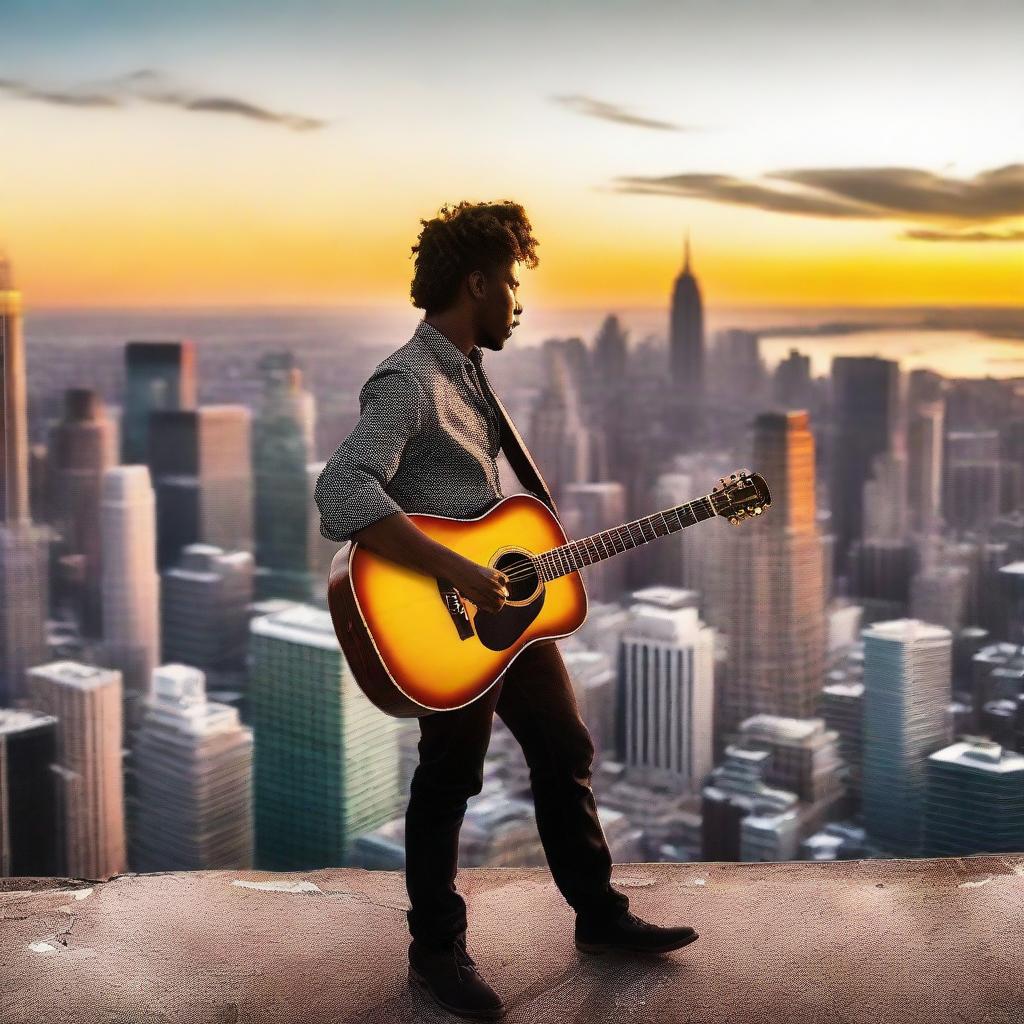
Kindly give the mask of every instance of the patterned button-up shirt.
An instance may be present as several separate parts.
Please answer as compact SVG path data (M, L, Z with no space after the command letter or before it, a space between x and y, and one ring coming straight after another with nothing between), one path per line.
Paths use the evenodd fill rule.
M398 511L419 512L465 519L477 517L502 498L496 457L501 443L498 413L482 391L477 373L491 386L482 366L482 350L474 345L468 358L447 337L422 320L411 339L377 366L360 391L360 420L328 460L317 481L314 494L321 516L320 531L324 537L342 544L357 530Z

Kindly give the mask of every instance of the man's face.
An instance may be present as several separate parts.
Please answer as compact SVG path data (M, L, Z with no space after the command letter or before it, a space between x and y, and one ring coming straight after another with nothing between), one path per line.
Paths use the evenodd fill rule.
M485 276L483 283L486 292L479 301L476 333L478 346L500 352L510 337L523 311L518 299L519 280L517 262L510 259Z

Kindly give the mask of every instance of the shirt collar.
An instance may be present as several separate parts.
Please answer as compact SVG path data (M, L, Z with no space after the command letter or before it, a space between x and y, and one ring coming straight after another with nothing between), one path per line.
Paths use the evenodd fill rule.
M422 319L417 326L414 336L432 351L444 369L452 376L459 375L462 367L471 364L480 367L483 353L478 345L473 346L468 357L445 335Z

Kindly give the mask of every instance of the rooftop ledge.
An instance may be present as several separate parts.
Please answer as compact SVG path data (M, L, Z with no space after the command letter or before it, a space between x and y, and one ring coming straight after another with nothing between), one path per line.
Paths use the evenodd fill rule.
M633 911L656 923L692 924L701 935L696 943L664 956L578 954L572 943L573 916L545 869L463 869L457 883L470 908L469 949L484 974L510 1007L511 1022L665 1021L674 1024L922 1022L1016 1022L1024 1018L1024 852L1000 856L824 862L616 864L612 882L630 896ZM115 875L108 880L0 878L0 1020L14 1024L62 1024L73 1021L160 1022L387 1022L453 1020L407 986L407 897L402 873L343 868L289 874L247 870Z

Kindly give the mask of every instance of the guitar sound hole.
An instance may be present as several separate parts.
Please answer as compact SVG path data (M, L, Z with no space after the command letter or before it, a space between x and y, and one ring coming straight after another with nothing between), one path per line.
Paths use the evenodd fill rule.
M529 599L534 593L538 586L538 575L528 556L515 552L507 552L500 556L493 566L510 577L509 588L509 601L521 601Z

